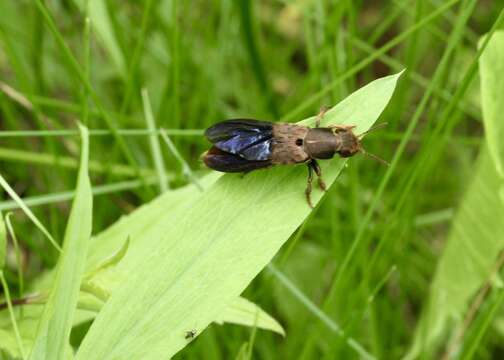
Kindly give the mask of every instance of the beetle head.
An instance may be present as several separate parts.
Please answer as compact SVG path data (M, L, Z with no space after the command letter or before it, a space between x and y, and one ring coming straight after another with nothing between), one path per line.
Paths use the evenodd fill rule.
M360 142L360 138L354 134L352 130L356 126L338 126L333 128L335 136L339 139L337 152L340 156L345 158L350 157L354 155L360 151L362 151L362 147Z
M361 143L362 138L367 134L378 129L387 125L387 123L381 123L358 135L355 135L352 130L356 126L345 126L340 125L332 127L335 135L339 137L340 141L340 146L337 152L341 157L345 158L350 157L360 152L367 156L372 158L377 161L383 164L388 166L389 163L377 156L373 154L367 152L363 147Z

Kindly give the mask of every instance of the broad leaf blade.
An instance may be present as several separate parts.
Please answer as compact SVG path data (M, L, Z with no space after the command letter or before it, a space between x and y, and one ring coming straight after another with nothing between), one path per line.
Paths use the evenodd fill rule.
M125 255L125 259L129 262L133 261L133 258L139 259L138 255L138 250L144 247L146 242L160 241L159 237L164 231L167 223L169 223L175 214L185 208L190 207L201 198L202 194L200 190L191 184L182 188L164 193L152 201L147 204L143 205L130 214L124 216L107 229L92 238L88 256L88 263L87 267L89 270L94 269L106 259L108 258L124 245L125 239L129 238L130 242L129 247ZM221 175L217 173L212 173L200 180L204 188L210 187ZM120 272L124 260L118 264ZM123 269L129 273L130 268Z
M29 359L65 359L68 355L68 342L73 321L73 317L79 296L80 282L84 270L87 251L91 234L92 220L92 197L91 186L88 174L88 156L89 152L88 133L86 128L81 127L82 147L80 165L75 196L65 232L63 251L58 261L55 279L49 298L45 306L38 328L36 340Z
M129 262L127 255L119 265L133 269L127 281L122 282L101 311L84 340L77 355L78 359L98 358L102 359L133 358L153 359L170 357L186 345L185 332L194 329L200 332L222 313L271 259L281 246L302 222L311 210L306 203L303 192L306 182L306 168L302 167L281 167L250 174L243 178L238 175L224 175L189 208L183 208L165 225L165 229L139 250L141 256L137 261ZM366 130L375 122L392 95L399 74L377 80L356 92L326 113L325 123L357 125L356 133ZM335 158L323 166L326 184L332 184L345 162ZM322 194L316 190L312 199L317 202ZM314 122L313 117L306 122Z
M141 206L131 213L122 217L111 226L99 234L91 238L91 244L88 252L85 276L91 278L111 294L122 281L127 281L131 272L136 270L124 265L124 259L128 259L125 264L131 264L140 259L139 250L152 241L160 241L166 225L175 214L183 208L192 206L202 195L201 191L192 184L184 187L165 193L148 203ZM41 292L48 292L54 281L55 271L51 271L38 279L34 288ZM96 312L78 310L74 324L94 319ZM203 187L207 188L219 178L221 174L214 172L200 180ZM81 293L80 301L87 301L88 297L84 298ZM128 239L126 244L124 239Z

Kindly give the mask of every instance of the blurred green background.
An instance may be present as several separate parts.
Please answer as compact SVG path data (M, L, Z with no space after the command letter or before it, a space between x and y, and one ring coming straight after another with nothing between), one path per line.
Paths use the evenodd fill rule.
M477 67L479 38L495 26L504 4L503 0L329 1L303 0L221 1L5 0L0 3L0 172L57 239L62 238L76 174L79 150L76 121L89 116L86 124L91 130L91 178L95 192L93 230L96 234L159 193L142 101L142 88L150 98L157 128L166 128L181 155L199 177L207 172L198 157L209 147L201 132L209 125L227 118L246 117L276 121L297 121L317 113L322 106L332 106L365 83L407 68L382 118L389 126L365 138L366 149L389 161L398 156L393 172L364 156L355 156L314 212L278 254L276 265L322 310L379 359L401 358L411 349L430 295L430 288L448 239L456 241L456 213L477 170L476 159L485 138ZM342 337L329 330L266 270L249 286L244 295L270 313L286 328L286 338L260 330L254 336L253 359L342 359L358 357ZM438 343L422 350L423 358L460 357L491 359L504 358L504 322L501 291L491 281L499 271L497 251L494 257L485 257L495 270L484 275L477 286L470 287L457 322L450 322ZM234 359L253 331L246 327L213 325L176 358ZM56 263L57 253L19 210L13 216L22 250L22 266L28 284ZM162 147L170 190L189 182L180 163L167 148ZM14 253L10 246L5 274L14 295L20 287ZM17 208L5 194L0 203L2 213ZM351 259L343 278L335 280L336 270L347 259ZM489 221L494 213L475 212ZM450 281L465 283L454 274ZM478 300L479 288L487 289ZM478 253L478 234L473 243ZM504 220L496 215L494 225ZM374 212L367 212L374 201ZM357 239L359 246L350 250Z

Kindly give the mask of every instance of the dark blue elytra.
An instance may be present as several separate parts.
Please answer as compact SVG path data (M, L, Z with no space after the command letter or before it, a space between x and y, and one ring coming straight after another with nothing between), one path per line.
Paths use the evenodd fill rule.
M234 119L218 123L209 128L205 132L205 136L213 143L215 147L227 153L237 155L244 159L252 161L261 161L270 160L272 149L273 124L269 122L247 119Z
M271 161L267 160L248 160L240 156L223 151L213 146L205 155L203 158L204 163L210 168L222 172L242 172L244 173L259 169L268 167L271 165Z

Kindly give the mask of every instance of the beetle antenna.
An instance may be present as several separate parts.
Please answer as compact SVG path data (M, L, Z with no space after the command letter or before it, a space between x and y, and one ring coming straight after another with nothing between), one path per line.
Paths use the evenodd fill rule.
M373 159L386 166L390 166L390 163L379 157L378 156L368 152L362 148L360 150L364 155L369 157Z
M386 122L382 122L384 123L381 123L372 127L366 131L358 135L357 134L358 138L362 138L363 136L367 134L383 127L387 126L389 124Z

